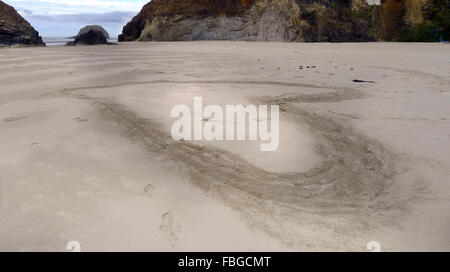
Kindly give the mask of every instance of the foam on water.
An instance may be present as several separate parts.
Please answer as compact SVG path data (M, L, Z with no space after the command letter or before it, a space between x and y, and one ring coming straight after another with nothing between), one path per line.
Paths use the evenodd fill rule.
M66 44L68 42L74 41L74 38L68 37L43 37L44 44L45 42L47 46L62 46ZM108 42L117 42L117 39L108 39Z

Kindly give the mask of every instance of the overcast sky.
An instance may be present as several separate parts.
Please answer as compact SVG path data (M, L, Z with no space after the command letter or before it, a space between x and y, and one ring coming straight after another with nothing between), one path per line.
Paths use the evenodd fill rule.
M143 5L151 0L2 0L6 3L14 7L25 19L29 21L36 30L39 31L40 35L46 37L67 37L76 35L79 29L86 25L93 24L101 25L110 33L111 37L115 37L120 34L124 25L134 16L140 11Z

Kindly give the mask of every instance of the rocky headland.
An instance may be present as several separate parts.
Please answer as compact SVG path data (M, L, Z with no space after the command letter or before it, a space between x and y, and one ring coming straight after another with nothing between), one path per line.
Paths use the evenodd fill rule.
M37 31L12 7L1 1L0 2L0 46L18 46L22 45L31 46L43 46L45 45L42 39Z
M368 5L366 0L187 0L183 1L167 0L154 0L143 7L140 13L131 20L124 28L122 33L119 37L119 41L178 41L201 40L235 40L258 41L293 41L316 42L350 42L384 40L411 41L436 41L449 39L449 7L445 0L384 0L380 6Z

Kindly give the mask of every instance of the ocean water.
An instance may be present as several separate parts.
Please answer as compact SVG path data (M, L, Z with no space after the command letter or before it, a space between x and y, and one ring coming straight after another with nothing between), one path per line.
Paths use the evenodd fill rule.
M47 46L64 46L66 43L74 40L74 38L60 37L43 37L44 44L45 42ZM115 43L119 40L116 39L108 39L108 42Z
M45 42L47 46L61 46L66 44L66 43L74 40L73 38L55 37L43 37L44 44Z

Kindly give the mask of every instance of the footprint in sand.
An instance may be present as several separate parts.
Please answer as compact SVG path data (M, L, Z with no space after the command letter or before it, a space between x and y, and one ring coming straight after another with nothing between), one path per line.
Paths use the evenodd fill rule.
M144 189L145 196L146 195L150 197L153 194L154 190L154 186L151 184L147 184Z
M163 232L170 241L172 243L172 247L176 247L178 238L177 234L181 231L181 226L174 221L174 217L172 212L170 211L165 213L164 213L161 218L161 224L159 229Z
M88 120L83 118L77 117L72 119L79 122L87 122Z
M17 121L28 118L25 116L19 116L17 117L9 117L2 120L6 122L12 122Z

